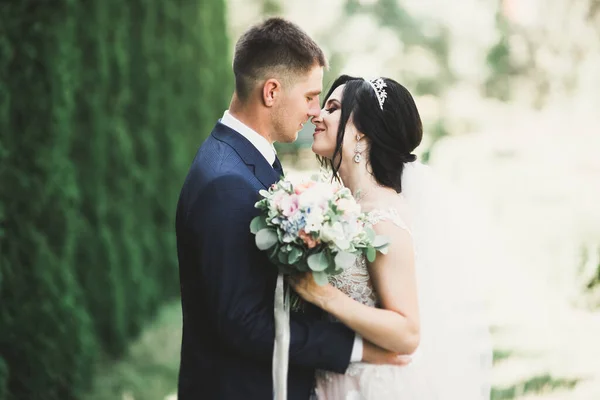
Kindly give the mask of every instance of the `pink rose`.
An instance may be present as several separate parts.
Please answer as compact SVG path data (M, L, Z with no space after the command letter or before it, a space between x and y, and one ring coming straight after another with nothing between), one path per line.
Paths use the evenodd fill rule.
M277 192L272 198L271 200L274 205L278 208L281 209L281 202L284 197L285 197L285 193L281 192Z
M308 181L310 182L298 184L295 188L295 193L298 195L302 194L304 192L315 185L315 182L311 181Z
M283 215L289 218L299 209L298 204L298 197L295 195L290 195L282 198L279 203L279 207Z

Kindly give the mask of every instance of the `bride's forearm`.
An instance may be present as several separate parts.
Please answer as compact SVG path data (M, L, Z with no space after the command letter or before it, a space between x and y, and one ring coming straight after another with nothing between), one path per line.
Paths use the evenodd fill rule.
M366 306L352 299L334 287L331 295L319 306L367 340L385 349L402 354L412 354L416 349L419 343L419 328L417 323L394 311Z

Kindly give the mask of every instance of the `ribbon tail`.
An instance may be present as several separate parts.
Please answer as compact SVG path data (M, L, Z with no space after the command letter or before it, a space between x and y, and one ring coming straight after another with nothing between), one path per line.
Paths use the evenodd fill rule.
M272 365L272 371L274 395L274 400L287 400L287 380L289 361L290 331L290 326L289 322L290 318L290 298L289 290L285 290L283 274L279 273L275 290L274 309L275 331L275 338Z

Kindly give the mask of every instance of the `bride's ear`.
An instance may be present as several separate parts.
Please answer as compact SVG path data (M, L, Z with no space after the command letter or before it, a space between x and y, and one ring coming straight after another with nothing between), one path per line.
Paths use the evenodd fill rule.
M262 96L263 104L267 107L273 107L278 98L281 96L282 88L281 83L276 79L272 78L267 80L264 84L262 88Z
M358 145L359 143L362 145L366 146L367 141L367 136L364 134L357 131L355 131L353 135L356 142Z

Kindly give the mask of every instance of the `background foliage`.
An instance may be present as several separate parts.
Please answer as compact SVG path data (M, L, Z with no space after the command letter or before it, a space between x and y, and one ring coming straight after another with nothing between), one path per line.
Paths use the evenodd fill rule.
M93 367L101 355L120 356L161 304L179 294L173 219L179 189L193 154L226 106L230 91L228 39L225 30L225 6L222 0L191 2L183 0L160 2L146 0L87 2L76 0L47 2L33 1L3 2L0 6L0 359L0 399L79 399L91 380Z

